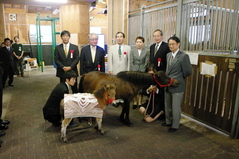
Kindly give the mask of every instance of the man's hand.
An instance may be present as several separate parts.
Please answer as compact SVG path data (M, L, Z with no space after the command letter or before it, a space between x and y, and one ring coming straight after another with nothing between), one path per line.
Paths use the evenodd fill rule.
M63 67L63 69L65 72L71 70L71 67Z
M156 91L155 92L157 91L157 87L156 86L152 86L148 88L148 92Z

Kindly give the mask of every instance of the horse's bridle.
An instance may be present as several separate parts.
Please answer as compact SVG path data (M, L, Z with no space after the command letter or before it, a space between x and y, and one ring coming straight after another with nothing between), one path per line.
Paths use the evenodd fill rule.
M110 104L116 99L112 99L108 98L108 95L106 98L106 105Z
M173 83L174 79L172 78L170 78L170 83L166 85L162 85L158 80L157 82L156 75L154 74L152 75L155 81L161 88L164 87L171 86Z

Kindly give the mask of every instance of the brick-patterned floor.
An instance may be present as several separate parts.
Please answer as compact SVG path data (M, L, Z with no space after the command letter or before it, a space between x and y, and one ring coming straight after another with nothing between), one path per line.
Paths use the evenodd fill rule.
M239 140L228 138L190 121L182 117L180 129L173 133L167 133L167 127L160 126L163 121L158 120L152 123L145 123L142 119L142 115L136 110L131 109L130 118L134 125L133 127L128 127L121 124L118 119L121 108L115 108L109 105L106 109L103 121L103 127L106 133L105 135L100 135L95 132L94 128L89 126L86 122L81 123L78 128L68 130L68 135L69 143L64 143L59 140L60 136L60 127L56 128L49 123L44 121L42 113L42 109L51 91L59 81L55 76L55 70L52 66L44 67L44 73L34 70L31 73L31 77L14 77L14 87L8 87L4 89L4 118L10 120L11 122L5 136L1 137L4 142L0 150L0 159L56 159L60 158L73 159L153 159L165 158L168 159L181 158L185 159L190 158L197 158L234 159L239 157Z

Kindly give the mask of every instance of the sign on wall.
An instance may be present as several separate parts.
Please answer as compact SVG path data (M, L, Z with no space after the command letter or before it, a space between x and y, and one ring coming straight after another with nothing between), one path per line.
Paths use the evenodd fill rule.
M14 14L10 13L9 16L9 20L12 21L16 21L16 14Z

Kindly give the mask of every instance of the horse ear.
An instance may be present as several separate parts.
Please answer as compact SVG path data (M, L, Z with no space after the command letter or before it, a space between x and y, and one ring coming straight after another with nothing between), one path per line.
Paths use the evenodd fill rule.
M104 85L104 90L107 90L108 88L108 86L106 85Z

